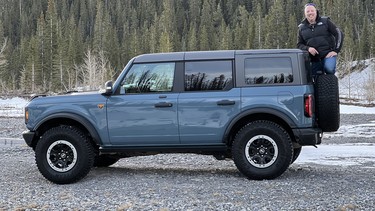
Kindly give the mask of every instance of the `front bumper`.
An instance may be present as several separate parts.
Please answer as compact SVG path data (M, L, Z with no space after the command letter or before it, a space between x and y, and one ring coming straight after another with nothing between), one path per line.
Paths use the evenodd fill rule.
M299 128L297 129L293 129L293 132L295 136L297 143L301 145L302 146L312 145L313 146L320 144L323 134L322 130L319 128Z
M26 143L29 147L33 147L33 141L35 136L35 132L27 130L28 131L24 131L22 134L23 137Z

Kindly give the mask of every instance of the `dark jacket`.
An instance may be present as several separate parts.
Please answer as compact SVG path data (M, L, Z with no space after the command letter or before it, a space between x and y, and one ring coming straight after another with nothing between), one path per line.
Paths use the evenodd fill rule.
M313 47L320 53L314 56L313 57L310 53L311 61L319 61L324 58L329 52L334 51L338 53L340 52L343 42L343 34L339 28L331 21L329 17L320 17L318 14L316 24L311 25L305 18L299 26L298 35L298 39L297 48L304 50L308 50L309 47Z

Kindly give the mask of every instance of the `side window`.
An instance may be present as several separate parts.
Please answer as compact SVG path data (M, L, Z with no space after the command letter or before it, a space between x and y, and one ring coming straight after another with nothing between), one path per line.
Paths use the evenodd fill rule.
M146 64L134 64L128 72L121 84L120 94L139 93L166 92L172 91L175 66L175 63L148 63Z
M194 91L217 90L228 90L233 87L232 78L232 61L228 60L223 61L193 61L185 63L185 91Z
M286 57L284 58L253 58L245 59L245 83L250 85L253 84L270 84L289 83L293 83L292 63L290 58Z

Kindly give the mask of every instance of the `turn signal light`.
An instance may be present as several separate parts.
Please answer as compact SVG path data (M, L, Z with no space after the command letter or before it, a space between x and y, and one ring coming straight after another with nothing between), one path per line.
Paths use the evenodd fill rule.
M27 124L29 117L29 113L26 107L25 110L25 123Z

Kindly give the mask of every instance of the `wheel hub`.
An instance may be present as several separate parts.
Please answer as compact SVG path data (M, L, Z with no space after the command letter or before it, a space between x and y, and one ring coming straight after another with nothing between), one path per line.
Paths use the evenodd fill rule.
M61 172L66 172L73 168L75 165L77 161L77 153L76 149L70 142L62 140L58 140L51 144L47 150L47 154L46 155L47 161L50 167L56 171Z
M65 152L63 152L58 155L60 155L60 159L65 159L67 156Z
M247 159L249 163L258 168L265 168L271 166L276 160L278 156L278 148L276 143L271 137L264 135L257 135L250 139L247 143L245 149L245 154Z
M265 154L267 149L262 146L259 150L258 149L259 154L264 155Z

